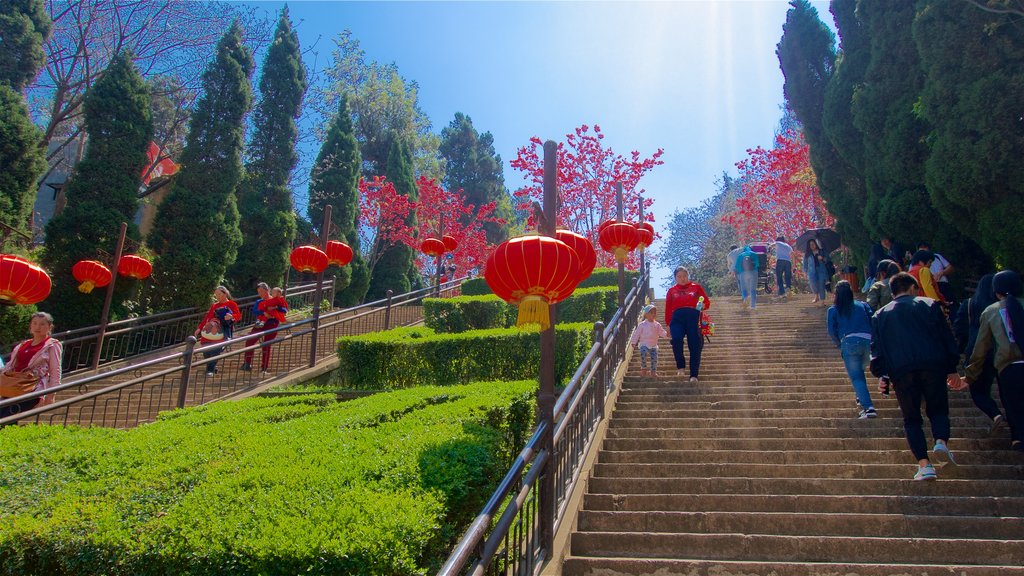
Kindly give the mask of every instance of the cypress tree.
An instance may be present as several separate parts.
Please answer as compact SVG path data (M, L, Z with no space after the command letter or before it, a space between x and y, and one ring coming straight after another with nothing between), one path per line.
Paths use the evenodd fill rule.
M388 289L397 294L409 291L413 284L411 274L415 272L415 254L412 248L403 244L396 244L385 250L373 270L366 296L368 302L384 298ZM387 162L387 177L393 184L397 193L407 196L415 202L418 198L418 192L416 186L411 152L405 141L396 136L392 140ZM408 224L415 222L415 214L410 214Z
M243 44L241 28L237 20L219 42L215 59L208 65L203 77L204 93L191 116L190 127L181 161L182 167L168 196L159 207L148 244L158 254L154 269L154 288L150 301L155 310L206 305L213 288L221 282L229 265L233 263L242 242L236 198L236 189L242 177L241 157L244 137L244 121L251 104L250 76L253 70L253 60L249 49Z
M49 222L46 229L45 262L53 280L53 289L47 301L48 308L69 328L92 324L98 322L103 301L102 289L85 295L77 291L77 282L71 275L71 267L81 259L96 259L98 249L113 254L121 222L128 222L127 238L138 239L138 229L132 222L138 207L137 193L147 160L146 151L153 133L150 99L146 84L132 62L130 54L123 53L114 57L103 76L90 90L84 103L85 125L89 138L83 159L77 165L66 189L67 205L64 211ZM120 305L134 287L126 282L120 282L111 311L117 316Z
M349 307L360 303L365 295L369 284L369 272L360 250L360 241L357 228L359 216L359 181L362 162L348 105L347 95L342 94L339 99L339 108L328 129L326 137L311 174L309 190L309 217L316 227L322 226L324 208L328 205L332 206L332 221L339 231L339 240L349 245L355 253L349 265L341 268L331 267L327 273L335 279L335 306Z
M1021 218L1021 203L1024 198L1024 127L1020 114L1024 107L1024 35L1015 16L984 11L966 2L956 3L932 0L921 4L912 30L926 74L920 101L920 112L933 128L929 136L930 152L926 161L924 175L930 198L942 216L962 233L976 240L988 256L1003 266L1018 270L1024 265L1024 257L1018 248L1019 239L1024 236L1024 222Z
M243 241L236 260L229 272L229 284L236 291L251 291L260 280L273 285L280 285L288 265L289 252L296 228L291 191L288 185L290 174L297 161L295 148L298 132L295 121L299 114L307 83L297 35L292 27L286 6L280 16L273 42L268 51L260 83L261 100L254 112L254 136L250 145L250 158L243 183L239 186L238 201Z
M6 84L19 93L31 83L45 62L46 56L42 45L49 37L53 25L42 0L5 0L0 6L0 37L3 41L3 50L0 50L0 84Z

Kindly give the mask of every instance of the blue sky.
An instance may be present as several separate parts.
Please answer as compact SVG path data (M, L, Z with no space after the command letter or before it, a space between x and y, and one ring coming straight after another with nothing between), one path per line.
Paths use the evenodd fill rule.
M783 79L775 52L789 6L785 0L706 0L661 2L289 2L289 8L304 48L316 47L307 55L308 65L322 67L330 60L334 37L345 28L351 29L370 60L396 63L402 75L419 83L420 104L438 133L459 111L470 116L479 132L490 131L506 168L506 183L511 191L524 182L507 164L533 135L558 141L580 124L600 124L607 144L623 155L636 149L645 157L663 147L665 164L653 170L641 183L655 201L653 209L659 231L674 210L692 206L715 193L715 180L745 156L745 149L770 145L781 113ZM831 22L826 2L813 2L824 20ZM250 3L271 11L279 10L283 2Z

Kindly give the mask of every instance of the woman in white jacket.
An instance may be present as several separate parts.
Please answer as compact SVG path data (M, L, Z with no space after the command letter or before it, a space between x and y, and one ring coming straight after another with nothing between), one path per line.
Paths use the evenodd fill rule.
M31 316L30 325L31 338L18 344L13 350L9 361L0 371L4 373L17 372L29 372L40 379L35 388L36 392L59 386L61 379L62 344L51 336L53 325L53 317L45 312L36 312ZM33 397L21 402L0 406L0 418L23 412L52 402L54 398L53 394L43 396Z

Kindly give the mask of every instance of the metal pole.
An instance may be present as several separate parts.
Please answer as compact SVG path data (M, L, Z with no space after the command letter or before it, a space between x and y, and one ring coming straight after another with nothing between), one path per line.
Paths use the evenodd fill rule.
M625 265L623 261L618 264L618 289L617 300L618 306L621 310L624 304L625 288ZM623 222L624 216L622 182L616 182L616 194L617 222Z
M546 560L552 559L553 548L555 513L555 490L554 465L556 461L553 444L554 418L553 410L555 399L555 334L554 325L550 324L548 329L540 332L540 365L538 399L538 409L541 422L546 424L546 431L540 447L548 454L539 482L540 543ZM557 191L556 183L557 161L557 144L551 140L544 142L543 211L544 217L540 223L540 233L554 238L556 229ZM549 306L549 312L554 317L554 306Z
M324 271L320 271L317 275L317 284L313 306L313 316L309 362L308 364L310 368L314 367L316 363L320 310L320 303L322 299L323 289ZM326 250L330 231L332 212L332 206L329 204L324 207L324 219L321 231L321 249Z
M642 290L641 302L646 302L647 294L646 286L644 286L642 282L639 281L643 276L645 269L646 258L645 257L646 247L640 253L639 277L638 278L638 292ZM638 197L638 223L644 223L644 211L643 198L642 195Z
M441 283L442 272L441 268L444 253L441 253L436 258L436 274L435 297L440 297ZM438 227L438 239L443 241L444 223L444 207L439 214Z
M121 258L126 235L127 223L122 222L119 229L119 233L112 268L112 277L107 289L100 319L96 345L93 357L92 370L97 373L101 356L103 342L108 323L111 303L118 273L117 269Z
M177 408L184 408L186 400L187 392L190 381L190 375L193 362L194 350L197 340L195 336L189 336L186 340L186 347L184 353L184 360L183 369L177 404Z
M604 351L604 331L605 327L604 323L599 321L594 324L594 341L598 348L597 360L600 362L597 373L595 391L597 395L596 405L599 417L603 417L605 406L605 397L607 393L606 366L603 355Z
M392 304L393 290L389 289L386 292L386 303L384 321L384 330L389 330L391 321L391 312Z

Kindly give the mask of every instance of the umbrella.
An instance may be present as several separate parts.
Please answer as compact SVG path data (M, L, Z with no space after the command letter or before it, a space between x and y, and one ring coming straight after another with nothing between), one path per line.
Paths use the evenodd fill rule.
M833 230L826 228L809 229L802 234L794 241L794 248L801 252L806 252L809 240L814 239L824 253L828 254L840 247L841 241L839 234Z

